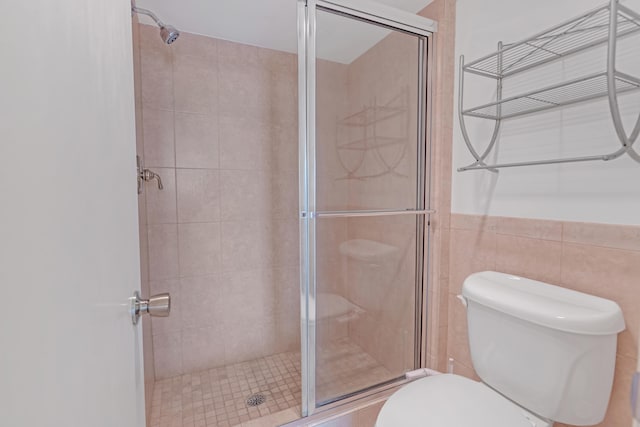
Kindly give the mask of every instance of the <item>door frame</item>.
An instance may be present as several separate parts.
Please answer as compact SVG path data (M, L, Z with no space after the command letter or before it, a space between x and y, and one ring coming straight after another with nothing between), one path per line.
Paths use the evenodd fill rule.
M316 368L316 269L315 261L316 231L316 218L320 215L316 209L316 165L315 161L316 133L316 12L320 10L381 26L418 37L419 45L419 60L418 151L416 209L401 211L374 211L360 212L360 215L416 215L416 272L414 364L416 368L426 365L426 325L428 277L428 260L429 246L428 237L429 215L434 212L431 207L431 176L425 176L425 170L431 171L431 109L434 41L432 36L437 30L437 22L396 8L363 0L298 0L298 76L299 154L300 262L301 367L302 402L301 407L303 417L311 415L318 410L324 410L357 398L397 385L400 381L374 387L366 391L318 408L316 404L315 386Z

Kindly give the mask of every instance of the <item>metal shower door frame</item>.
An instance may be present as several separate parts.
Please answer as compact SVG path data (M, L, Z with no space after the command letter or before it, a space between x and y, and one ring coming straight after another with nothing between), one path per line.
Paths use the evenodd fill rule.
M426 305L426 290L427 282L424 270L427 266L425 254L428 249L426 226L430 214L434 212L430 205L430 176L425 176L425 170L430 166L431 88L433 45L433 35L437 30L437 23L416 15L377 3L370 3L365 0L298 0L298 95L299 117L299 184L300 230L300 283L301 327L302 417L312 415L316 410L316 258L316 219L322 217L350 217L408 215L416 215L416 308L414 352L414 364L418 367L424 364L425 332L423 328ZM316 12L319 10L340 15L416 36L419 43L419 66L418 145L417 152L418 164L416 210L389 210L317 212L316 200Z

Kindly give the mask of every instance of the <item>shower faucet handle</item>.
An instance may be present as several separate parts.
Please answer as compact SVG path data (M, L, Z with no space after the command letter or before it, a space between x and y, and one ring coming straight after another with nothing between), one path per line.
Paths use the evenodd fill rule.
M163 190L163 186L161 178L159 175L151 170L147 169L143 169L142 171L142 175L141 177L143 181L147 182L151 181L155 179L157 181L157 185L159 190Z
M142 194L142 182L149 182L155 179L159 190L163 190L163 186L161 178L158 174L149 169L145 169L139 156L136 156L137 168L138 193L138 194Z

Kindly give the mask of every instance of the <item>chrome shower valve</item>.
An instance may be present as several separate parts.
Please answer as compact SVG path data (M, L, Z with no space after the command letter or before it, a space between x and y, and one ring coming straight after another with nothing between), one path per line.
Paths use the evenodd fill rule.
M138 194L141 194L142 190L142 182L149 182L153 180L157 180L157 185L159 190L163 190L163 186L161 178L158 174L149 169L145 169L142 164L140 157L136 155L137 165L137 172L138 190Z

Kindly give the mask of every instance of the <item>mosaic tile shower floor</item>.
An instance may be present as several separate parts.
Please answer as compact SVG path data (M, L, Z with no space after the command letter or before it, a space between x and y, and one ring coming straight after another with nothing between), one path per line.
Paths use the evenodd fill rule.
M300 352L289 352L240 363L156 381L148 427L233 427L238 426L265 427L278 425L298 418L300 413L301 387ZM346 340L332 343L320 353L318 371L318 396L334 396L359 389L389 379L389 372L358 346ZM247 406L247 399L255 393L262 393L266 399L259 406Z

